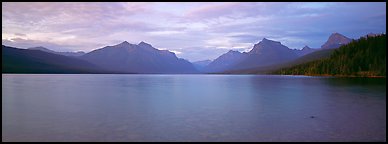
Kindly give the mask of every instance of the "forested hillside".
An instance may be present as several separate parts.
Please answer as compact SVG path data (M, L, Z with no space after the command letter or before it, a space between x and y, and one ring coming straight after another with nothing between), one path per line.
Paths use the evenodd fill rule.
M322 75L345 76L386 76L386 33L378 36L368 37L367 38L363 37L346 45L341 46L339 49L335 50L329 58L314 61L294 66L295 67L281 69L273 73L276 74L299 75Z

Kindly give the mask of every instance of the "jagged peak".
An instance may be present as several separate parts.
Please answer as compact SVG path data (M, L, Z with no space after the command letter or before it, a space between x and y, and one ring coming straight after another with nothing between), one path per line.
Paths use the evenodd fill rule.
M142 41L137 45L142 45L146 44L151 45L147 43L143 41Z
M352 39L349 38L343 35L336 32L334 33L332 33L328 39L321 47L322 48L337 48L341 45L346 44L350 42L351 42Z
M343 37L347 38L347 37L337 32L335 32L331 34L329 38L336 37Z
M265 38L263 38L261 42L266 43L276 43L281 44L281 42L272 40Z
M309 46L305 45L302 49L311 49Z
M143 41L142 41L137 45L141 47L147 46L145 47L152 47L152 45Z
M131 44L129 42L125 41L122 42L122 43L119 44Z
M332 33L329 37L328 40L344 39L349 39L349 38L339 33L335 32L336 33Z
M118 44L113 46L121 46L119 47L131 45L129 42L125 41L122 42Z

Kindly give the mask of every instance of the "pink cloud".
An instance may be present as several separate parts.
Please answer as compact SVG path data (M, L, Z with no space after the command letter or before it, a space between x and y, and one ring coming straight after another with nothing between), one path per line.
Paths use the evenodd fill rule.
M124 15L128 16L132 15L146 11L146 4L128 3L105 3L99 2L89 3L67 3L61 2L53 3L49 2L31 3L27 2L21 3L17 3L7 2L3 3L2 10L2 15L3 19L11 19L17 22L25 22L27 21L35 23L43 23L52 22L49 20L55 19L55 23L67 22L71 21L74 23L95 21L95 22L113 18L117 16Z
M203 47L207 50L207 40L216 39L230 39L230 43L238 42L253 43L264 37L279 38L292 38L289 47L299 47L304 46L306 42L301 43L300 39L306 39L310 47L320 46L331 32L336 31L350 37L358 37L362 34L371 32L378 33L386 31L386 3L253 3L247 2L239 3L118 3L22 3L2 2L2 26L3 42L11 43L15 46L37 46L45 44L49 46L70 48L76 50L91 50L105 45L118 43L125 40L136 43L140 41L148 41L155 46L182 52L180 55L193 59L210 57L209 51L193 51L192 53L198 52L198 56L185 50L180 50L176 48L195 47ZM57 43L53 45L48 43Z

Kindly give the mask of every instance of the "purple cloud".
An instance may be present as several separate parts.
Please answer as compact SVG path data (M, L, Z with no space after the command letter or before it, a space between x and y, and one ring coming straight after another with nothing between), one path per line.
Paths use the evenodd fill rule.
M38 46L45 46L56 50L83 51L87 52L108 45L112 45L125 41L133 43L145 41L158 48L176 51L178 56L190 60L213 59L230 49L246 51L263 38L269 38L281 42L291 48L301 48L305 45L317 48L323 44L331 33L338 32L350 38L357 38L368 33L386 33L386 2L354 3L345 2L337 3L309 2L305 3L253 3L249 2L239 3L124 3L21 3L3 2L2 7L2 40L3 44L24 48Z

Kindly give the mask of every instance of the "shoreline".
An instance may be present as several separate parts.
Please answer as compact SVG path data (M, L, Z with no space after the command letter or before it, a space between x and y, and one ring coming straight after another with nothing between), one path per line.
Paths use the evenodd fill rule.
M386 78L386 76L364 76L348 75L330 75L324 74L322 75L304 75L307 76L315 76L330 77L345 78Z
M347 75L337 75L319 74L308 74L304 75L286 74L262 74L244 73L237 73L233 74L229 73L170 73L172 74L166 73L1 73L4 74L21 74L19 75L28 74L100 74L120 74L143 75L141 74L148 75L154 75L152 74L159 75L161 74L166 75L198 75L196 74L201 75L276 75L301 76L313 76L328 77L347 78L386 78L386 76L365 76Z

